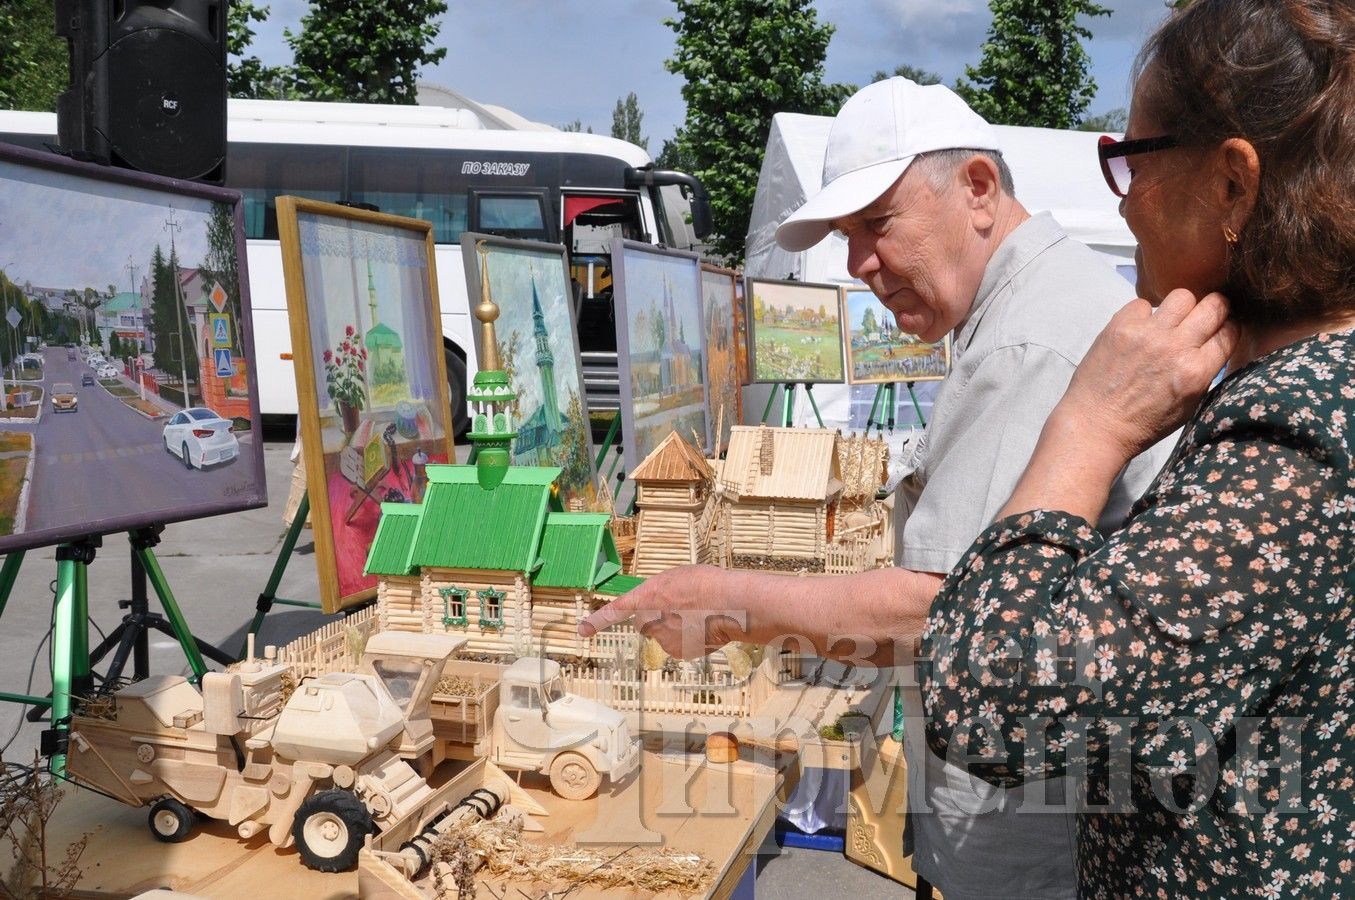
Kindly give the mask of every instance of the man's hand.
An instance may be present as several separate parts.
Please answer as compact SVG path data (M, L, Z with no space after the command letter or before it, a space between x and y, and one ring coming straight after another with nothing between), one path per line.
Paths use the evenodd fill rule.
M578 633L585 638L628 619L633 619L640 633L657 641L671 657L690 659L706 655L732 641L750 641L748 628L749 610L734 608L724 589L729 575L715 566L691 565L669 570L653 576L615 601L597 610L580 623Z

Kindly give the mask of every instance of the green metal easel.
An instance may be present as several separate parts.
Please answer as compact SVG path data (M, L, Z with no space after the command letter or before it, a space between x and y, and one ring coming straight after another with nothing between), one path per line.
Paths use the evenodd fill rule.
M322 605L314 601L297 600L277 597L276 593L310 511L309 494L304 492L292 521L287 530L265 587L256 600L256 611L238 655L242 659L247 652L249 637L256 635L265 618L275 604L322 610Z
M773 385L760 421L763 425L767 423L778 388L782 390L782 404L781 427L793 427L794 398L797 386L802 386L809 401L817 422L820 428L825 427L812 391L813 383L786 382Z
M50 759L49 769L55 776L64 777L70 723L72 694L84 693L93 687L93 665L117 642L120 649L110 668L110 676L119 675L134 642L144 641L144 628L150 626L171 632L178 641L193 673L191 680L198 684L207 670L203 657L204 652L221 662L231 659L193 636L152 551L164 526L156 525L130 531L134 568L139 565L158 596L168 621L162 625L157 621L125 622L91 654L89 644L88 571L102 542L101 536L90 536L57 546L57 584L53 615L52 650L52 692L49 698L0 692L0 700L30 704L38 715L45 709L50 711L51 728L42 732L40 752ZM0 616L6 607L24 557L23 550L9 554L0 568ZM138 655L138 676L145 677L141 667L142 657Z

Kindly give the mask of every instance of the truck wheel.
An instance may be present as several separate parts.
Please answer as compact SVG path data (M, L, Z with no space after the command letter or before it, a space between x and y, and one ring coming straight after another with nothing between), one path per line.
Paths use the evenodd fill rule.
M181 802L171 797L163 797L152 804L149 811L148 822L151 832L158 841L169 843L177 843L187 838L194 822L193 812Z
M601 777L591 762L581 754L566 751L555 758L550 769L550 780L553 790L565 799L578 801L590 798L596 794L601 783Z
M324 872L336 872L348 869L355 865L366 835L375 831L371 816L361 801L350 791L331 789L314 794L303 801L295 816L292 833L304 864L311 869Z
M461 438L470 430L470 415L467 406L467 365L451 348L444 346L444 363L447 377L451 420L454 438Z

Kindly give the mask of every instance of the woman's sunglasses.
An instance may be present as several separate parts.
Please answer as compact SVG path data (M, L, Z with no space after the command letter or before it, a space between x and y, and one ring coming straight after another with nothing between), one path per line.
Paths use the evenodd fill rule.
M1177 146L1177 139L1169 135L1159 137L1131 140L1118 140L1110 136L1103 136L1099 139L1098 154L1102 172L1108 186L1117 197L1126 197L1132 180L1132 172L1128 160L1129 156L1169 149Z

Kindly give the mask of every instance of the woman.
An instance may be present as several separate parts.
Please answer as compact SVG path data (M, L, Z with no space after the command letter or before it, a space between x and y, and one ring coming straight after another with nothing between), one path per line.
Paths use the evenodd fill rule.
M1355 896L1355 615L1355 485L1350 422L1355 416L1355 52L1355 6L1335 0L1197 0L1167 22L1143 49L1126 140L1102 144L1103 167L1139 244L1139 299L1121 310L1084 359L1009 502L937 594L922 637L929 743L999 785L1068 771L1086 774L1088 812L1079 826L1080 892L1087 896ZM725 639L760 639L795 624L750 574L720 579L698 568L671 577L697 591L716 584L727 592L682 604L727 610L692 629L669 609L646 616L644 631L685 656ZM1124 462L1184 422L1183 436L1167 466L1119 532L1104 540L1092 526ZM844 604L801 631L864 632L879 643L912 638L907 610L891 623L862 621ZM656 607L657 588L594 614L601 623ZM1210 381L1226 362L1228 375L1206 396Z

